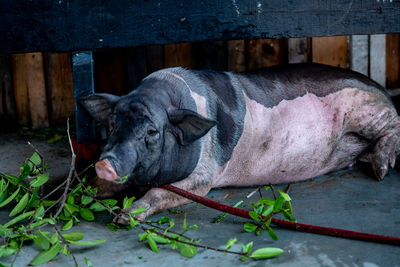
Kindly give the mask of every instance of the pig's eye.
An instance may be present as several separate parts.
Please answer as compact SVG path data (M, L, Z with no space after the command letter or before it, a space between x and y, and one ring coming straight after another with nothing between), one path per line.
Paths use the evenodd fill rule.
M154 136L158 134L158 131L156 129L152 128L151 128L147 130L147 134L150 136Z

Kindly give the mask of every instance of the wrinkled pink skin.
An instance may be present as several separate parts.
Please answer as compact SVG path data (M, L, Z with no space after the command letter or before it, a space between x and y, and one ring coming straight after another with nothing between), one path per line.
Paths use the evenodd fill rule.
M223 166L219 166L213 157L212 148L213 143L209 133L205 136L200 160L192 174L183 180L173 183L173 185L202 196L206 195L211 188L227 186L248 186L294 182L314 177L353 164L359 155L364 151L371 141L362 141L357 135L376 142L375 148L365 158L371 162L377 178L382 179L386 175L389 165L393 168L400 143L400 120L394 108L384 96L352 88L345 88L339 91L320 98L312 94L307 94L289 101L284 101L272 108L267 108L246 96L246 112L243 133L238 142L229 161ZM151 214L187 203L188 200L160 188L153 188L147 192L145 196L135 202L132 208L146 207L147 211L138 218L142 220ZM96 163L96 171L99 178L109 181L117 180L117 175L108 161L104 160ZM198 113L206 117L206 101L203 97L192 92L198 108ZM124 223L126 218L119 218L118 223Z

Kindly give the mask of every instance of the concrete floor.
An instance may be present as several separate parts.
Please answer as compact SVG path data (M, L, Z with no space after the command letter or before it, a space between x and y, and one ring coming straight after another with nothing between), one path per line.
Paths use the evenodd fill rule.
M187 234L202 239L202 244L222 248L230 237L237 237L242 244L254 240L254 248L271 246L283 248L286 252L275 259L260 261L249 260L242 262L239 257L200 249L195 257L188 259L169 248L161 249L157 254L153 252L144 244L137 241L141 229L113 232L104 225L113 219L105 215L98 217L94 223L83 222L72 230L85 232L85 239L107 239L106 243L90 248L74 247L73 252L83 267L83 256L89 258L95 266L199 266L200 264L210 266L230 266L234 265L263 266L269 264L279 266L400 266L400 247L391 246L297 232L283 229L275 229L280 241L272 241L266 233L258 237L242 230L245 219L229 216L217 224L210 222L221 213L196 204L188 204L177 209L184 212L177 214L167 211L149 218L155 220L162 216L167 215L178 223L182 222L186 212L188 224L198 224L199 230ZM371 178L370 170L358 167L339 171L300 183L293 184L290 193L293 200L294 215L299 222L400 237L400 173L392 169L384 181L378 182ZM22 162L32 154L32 150L20 136L13 134L0 134L0 172L17 173ZM70 162L70 154L66 143L49 144L36 138L29 139L42 153L50 166L53 179L58 179L67 173ZM255 188L227 188L213 190L207 197L232 205L242 199L247 203L241 206L250 210L249 202L258 200L258 193L249 199L245 198ZM32 245L24 248L17 260L15 266L26 266L39 251ZM63 256L58 256L58 261L46 264L46 266L73 266L73 259ZM0 223L4 223L7 219L8 210L0 210ZM5 260L1 259L5 263L9 263L11 259ZM241 246L237 245L233 248L239 250ZM285 184L278 187L284 189Z

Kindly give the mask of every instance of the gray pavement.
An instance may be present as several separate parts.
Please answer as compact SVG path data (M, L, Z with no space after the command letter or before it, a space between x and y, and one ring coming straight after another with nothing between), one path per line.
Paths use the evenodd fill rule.
M104 226L113 219L106 215L99 215L95 222L83 222L71 230L84 232L86 240L107 239L106 243L91 248L75 247L72 251L83 267L83 257L89 258L95 266L227 266L237 265L256 266L361 266L365 267L382 266L400 266L400 247L317 235L275 228L280 240L275 242L270 239L266 233L258 236L243 231L243 223L248 220L231 216L226 217L222 222L216 224L211 221L221 213L193 203L177 208L179 213L166 211L149 218L155 220L165 215L175 220L179 227L186 213L188 224L198 224L199 231L190 231L188 235L202 240L202 244L222 248L230 237L237 237L242 244L254 240L254 248L267 247L280 247L286 252L275 259L259 261L248 260L243 262L238 256L221 254L213 251L199 249L197 255L190 259L167 247L155 253L137 239L141 229L114 232ZM400 237L400 174L393 169L381 183L373 179L369 168L356 167L351 169L337 171L314 179L292 185L290 192L293 202L294 215L299 222ZM32 150L20 136L11 134L0 134L0 172L17 173L22 162L32 154ZM68 145L60 143L52 144L34 138L29 140L41 151L50 166L50 173L55 181L62 179L67 174L70 162L70 155ZM243 208L251 209L250 202L258 200L259 194L254 195L249 199L245 198L255 188L226 188L213 190L207 197L232 205L241 200L245 201ZM26 266L39 251L31 244L25 247L16 262L15 266ZM43 266L73 266L73 259L63 256L58 256L58 261L49 263ZM8 210L0 210L0 224L8 220ZM235 245L234 249L239 250L241 245ZM285 189L286 185L281 185L277 188ZM11 259L1 261L8 264Z

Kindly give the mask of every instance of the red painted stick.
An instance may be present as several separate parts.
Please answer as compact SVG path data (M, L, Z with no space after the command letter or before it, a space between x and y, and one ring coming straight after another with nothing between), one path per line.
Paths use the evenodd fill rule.
M305 232L324 235L354 239L372 242L388 244L393 245L400 246L400 238L380 235L358 232L335 228L325 227L288 221L272 218L271 223L284 228ZM217 210L244 218L251 219L249 215L249 211L233 207L199 196L176 187L172 185L164 185L160 187L162 188L199 203L206 206Z

